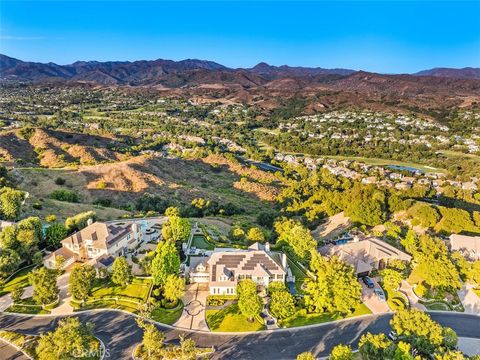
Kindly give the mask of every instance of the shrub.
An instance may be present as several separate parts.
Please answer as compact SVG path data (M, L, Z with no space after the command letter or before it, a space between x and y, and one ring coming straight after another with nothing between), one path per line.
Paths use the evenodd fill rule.
M47 215L45 218L46 221L50 223L52 223L56 221L57 220L57 216L55 215Z
M41 210L42 209L42 205L41 203L37 201L38 202L35 202L32 206L33 208L37 210Z
M76 203L80 202L79 201L79 196L74 192L69 190L63 189L59 189L54 191L50 194L50 198L61 201Z
M415 287L415 292L418 297L424 298L427 293L428 290L427 289L423 283L423 282L419 284Z
M63 178L59 177L57 177L55 181L56 186L57 185L61 185L60 186L65 184L66 182L67 181Z
M107 187L107 183L104 181L102 180L98 182L96 186L97 189L105 189Z

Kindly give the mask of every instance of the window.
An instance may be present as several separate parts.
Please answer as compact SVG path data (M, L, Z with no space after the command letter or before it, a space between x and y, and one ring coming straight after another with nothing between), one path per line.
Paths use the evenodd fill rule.
M283 274L277 274L277 279L283 279Z

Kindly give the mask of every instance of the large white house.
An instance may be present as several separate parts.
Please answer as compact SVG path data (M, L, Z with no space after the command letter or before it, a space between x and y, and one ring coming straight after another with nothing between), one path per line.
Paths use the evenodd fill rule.
M196 283L203 283L208 284L210 295L232 295L236 294L236 287L239 281L246 279L251 279L260 287L267 287L271 282L276 281L285 282L287 274L287 261L286 254L270 252L269 245L262 245L255 243L246 250L230 249L216 249L208 258L193 265L189 273L190 281Z
M48 268L55 268L56 258L60 256L64 259L63 268L65 268L77 261L88 261L94 265L104 266L108 267L113 261L114 257L125 255L128 249L132 249L136 247L142 239L142 230L140 225L134 222L115 223L93 222L90 220L87 227L75 233L61 241L63 247L44 257L44 266Z

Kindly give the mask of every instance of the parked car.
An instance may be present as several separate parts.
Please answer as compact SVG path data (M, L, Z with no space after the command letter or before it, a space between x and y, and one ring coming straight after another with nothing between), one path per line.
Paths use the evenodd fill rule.
M398 336L396 332L394 331L390 331L388 335L388 338L393 341L395 342L398 338Z
M381 288L378 287L374 289L374 292L377 297L382 301L386 301L386 297L385 294Z
M370 277L366 276L362 278L363 281L365 285L369 288L374 288L374 286L375 286L373 281Z

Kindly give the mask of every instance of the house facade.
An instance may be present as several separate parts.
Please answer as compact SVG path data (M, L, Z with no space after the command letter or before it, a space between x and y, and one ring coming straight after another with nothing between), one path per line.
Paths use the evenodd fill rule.
M141 228L138 224L129 222L121 223L113 223L95 222L89 221L87 227L75 233L61 241L62 247L48 255L44 259L44 266L48 268L55 268L56 264L56 259L60 256L64 259L63 268L65 268L77 261L88 262L96 265L97 260L102 264L111 263L106 259L124 255L130 249L134 249L142 240L142 232Z
M270 252L268 244L265 246L255 243L246 250L231 249L227 250L219 249L215 251L206 259L194 265L189 273L190 281L194 283L202 283L207 284L211 295L235 295L237 286L240 281L246 279L250 279L254 281L259 288L264 288L274 281L285 282L287 275L287 260L285 254L276 253Z

